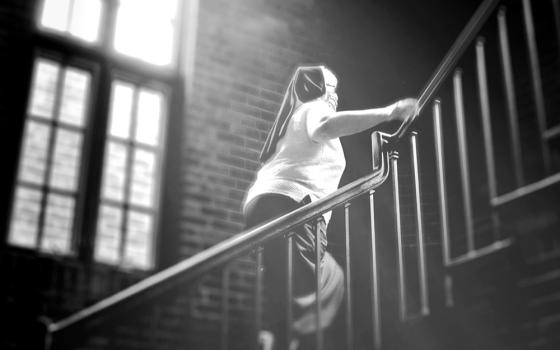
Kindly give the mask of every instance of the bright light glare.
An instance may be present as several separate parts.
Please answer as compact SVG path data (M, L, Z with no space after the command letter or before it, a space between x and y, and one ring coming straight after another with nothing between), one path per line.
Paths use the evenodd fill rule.
M93 42L97 40L98 36L102 5L100 0L75 0L74 3L72 15L70 20L69 31L71 34L89 42Z
M67 28L68 24L68 16L70 9L71 0L45 0L41 21L41 25L53 29L64 32Z
M139 95L136 127L135 136L136 140L143 143L153 146L157 146L159 143L159 135L161 120L163 98L161 93L151 91L142 89L139 93Z
M130 132L131 114L133 101L134 87L130 84L129 84L118 81L113 84L111 104L110 121L110 134L117 137L124 138L129 138Z
M114 46L117 52L127 55L135 57L147 62L158 65L167 65L172 62L174 37L175 33L174 25L175 15L177 8L177 0L121 0L117 15L117 25L116 25Z
M45 0L40 22L43 27L64 33L69 33L73 36L88 42L96 42L99 36L99 31L102 9L102 4L101 0Z

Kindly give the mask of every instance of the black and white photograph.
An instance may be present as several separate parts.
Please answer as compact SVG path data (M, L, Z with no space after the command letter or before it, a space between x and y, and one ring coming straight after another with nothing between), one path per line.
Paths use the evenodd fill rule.
M560 0L1 0L0 7L0 145L3 157L0 178L0 349L17 350L560 350Z

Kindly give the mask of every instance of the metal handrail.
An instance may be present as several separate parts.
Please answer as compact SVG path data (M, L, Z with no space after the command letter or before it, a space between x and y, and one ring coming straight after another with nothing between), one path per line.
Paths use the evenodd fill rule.
M432 98L434 93L441 85L446 77L449 75L464 52L469 46L497 5L501 0L485 0L478 8L473 16L461 32L448 52L422 90L419 99L419 109L422 110L426 103Z
M441 85L447 76L449 75L464 52L469 46L479 31L498 4L501 0L485 0L477 9L475 13L461 32L430 78L425 86L420 92L418 100L418 113L404 122L395 133L390 136L396 139L401 139L404 134L420 113L426 104Z
M143 280L64 319L54 322L43 319L49 340L56 333L82 323L87 320L91 321L109 312L118 312L128 305L132 305L144 299L158 295L178 284L194 279L218 266L246 253L268 240L281 235L302 224L324 213L343 205L351 200L380 186L389 176L388 154L382 150L384 144L392 143L390 136L376 131L371 137L377 141L378 164L372 173L348 184L328 196L306 205L280 217L248 230L242 232ZM376 155L374 153L374 164Z

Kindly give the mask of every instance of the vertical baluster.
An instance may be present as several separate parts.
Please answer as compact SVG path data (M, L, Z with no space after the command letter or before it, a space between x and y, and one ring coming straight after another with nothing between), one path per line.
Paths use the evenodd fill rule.
M370 226L371 234L372 280L372 321L373 333L372 331L374 348L376 350L382 349L381 348L382 341L381 334L380 303L379 302L379 281L377 263L376 234L375 226L374 203L374 190L370 190L369 194L370 208Z
M484 38L478 38L476 45L476 52L477 72L479 93L479 97L483 130L487 170L487 174L489 186L490 200L496 197L497 193L495 169L494 149L493 148L491 119L489 97L487 81L487 76L485 55Z
M259 334L262 327L262 304L263 282L262 268L263 260L263 247L258 247L256 251L256 261L255 284L255 313L254 318L255 316L254 327L255 325L254 334L254 349L257 350L259 349Z
M473 224L472 205L470 190L470 183L467 146L467 140L464 111L464 107L462 85L462 73L460 69L456 70L453 78L456 122L457 126L458 141L460 166L464 213L466 229L467 247L468 253L472 253L475 249Z
M448 213L447 196L445 170L443 143L443 134L441 116L441 103L439 100L435 100L433 106L434 143L435 144L436 160L437 181L438 185L438 197L440 212L440 224L442 235L443 261L446 266L450 263L450 247L449 228Z
M221 304L221 345L220 350L227 350L229 346L229 305L230 283L230 271L229 266L225 266L222 271L222 282L221 293L222 297Z
M400 204L399 191L398 168L398 151L392 151L390 155L393 188L394 206L394 213L396 233L397 237L398 261L398 272L399 282L398 286L399 290L399 313L401 321L405 321L407 317L406 292L406 283L404 265L404 261L403 242L401 221Z
M446 274L444 278L444 282L445 300L445 305L450 308L454 306L453 289L453 281L452 277L448 274Z
M411 136L411 144L412 166L413 173L415 201L417 238L419 262L418 266L419 270L420 286L421 314L426 317L429 313L428 288L425 249L425 240L423 226L423 218L421 202L420 173L418 154L418 147L417 140L418 134L414 131Z
M321 243L321 232L319 222L317 219L315 234L316 234L315 241L316 256L315 261L316 271L316 286L315 284L316 293L316 350L323 350L323 337L321 323L321 289L320 291L321 283L321 273L320 269L321 257L320 251Z
M350 240L350 204L349 202L344 205L345 221L345 279L346 283L345 287L346 291L345 295L346 297L346 348L349 350L353 350L353 325L352 302L352 286L351 281Z
M285 332L286 336L286 343L288 347L292 340L293 307L293 243L293 235L289 234L287 238L286 243L287 268L286 295L286 328Z
M41 332L43 332L43 350L49 350L54 349L53 344L53 335L49 328L50 324L52 324L50 320L46 317L40 317L39 320L40 325L41 329Z
M524 178L520 137L518 122L518 111L515 92L508 34L507 30L506 13L505 7L501 7L498 13L498 23L500 47L500 52L505 91L506 95L510 136L511 137L515 176L517 188L523 186L524 182Z
M489 192L489 203L491 204L493 199L497 196L496 174L492 134L491 117L486 66L484 40L485 39L479 38L476 44L476 55L479 96L483 129L487 175ZM498 217L493 209L491 212L493 234L495 241L499 241L498 222Z
M440 223L442 239L442 250L444 266L448 266L451 263L448 213L447 197L445 171L443 143L443 137L441 117L441 103L439 100L435 100L433 106L433 111L434 140L436 156L436 167L438 190L438 199L440 211ZM452 306L451 301L452 301L451 276L446 275L444 280L445 286L445 298L447 306Z
M533 93L535 101L540 140L541 151L543 156L545 170L546 174L550 174L550 153L544 135L546 131L546 115L540 68L533 18L530 0L523 0L523 12L526 36L527 40L527 49L529 55Z
M552 0L555 24L557 40L557 46L560 51L560 1L558 0Z

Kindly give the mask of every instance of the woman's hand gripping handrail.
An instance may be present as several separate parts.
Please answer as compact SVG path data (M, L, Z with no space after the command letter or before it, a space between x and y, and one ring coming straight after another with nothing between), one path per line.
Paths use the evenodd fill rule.
M189 281L214 268L246 253L270 239L281 235L299 225L315 218L323 213L340 206L365 193L380 186L387 178L389 174L388 155L384 149L389 141L389 135L375 131L372 135L373 167L373 172L344 186L328 196L306 205L292 212L240 233L147 278L107 298L68 317L56 322L46 324L47 330L51 335L89 320L93 321L110 312L115 313L121 310L126 305L133 305L162 293L175 285Z

